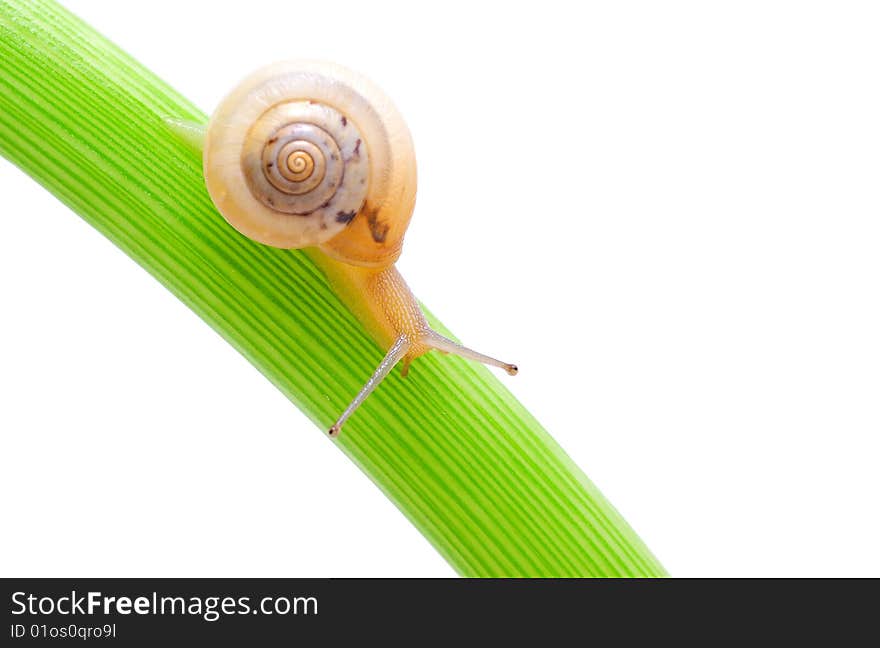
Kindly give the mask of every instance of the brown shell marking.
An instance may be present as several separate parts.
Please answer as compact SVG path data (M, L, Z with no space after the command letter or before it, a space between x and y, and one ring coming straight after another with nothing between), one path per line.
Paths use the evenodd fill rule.
M390 228L389 223L378 220L378 209L373 208L364 209L367 221L373 240L378 243L384 243Z

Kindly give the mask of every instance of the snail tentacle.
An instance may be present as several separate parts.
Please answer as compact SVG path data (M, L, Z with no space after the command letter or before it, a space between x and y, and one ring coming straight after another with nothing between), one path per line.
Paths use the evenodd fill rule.
M344 423L366 399L375 388L410 351L412 344L405 335L401 335L391 347L371 377L329 430L329 435L334 438L339 434Z
M415 205L416 173L414 149L408 129L391 102L371 82L340 66L312 61L295 61L268 66L247 78L222 101L206 128L171 118L165 122L195 149L203 145L203 164L206 186L215 206L235 229L257 242L281 248L307 248L307 254L324 273L335 292L386 353L380 364L328 432L332 437L398 363L402 363L405 376L411 361L433 349L499 367L513 375L518 368L457 344L431 329L416 299L394 266Z

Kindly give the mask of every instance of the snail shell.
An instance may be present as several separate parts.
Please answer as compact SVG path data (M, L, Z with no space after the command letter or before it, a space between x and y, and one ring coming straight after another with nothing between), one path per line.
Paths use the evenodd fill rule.
M248 77L223 100L209 122L204 147L204 171L207 188L216 206L234 228L258 242L281 248L319 247L328 255L351 264L382 267L392 264L399 256L404 235L414 207L416 186L415 156L409 131L395 108L379 89L359 75L338 65L311 61L292 61L267 66Z

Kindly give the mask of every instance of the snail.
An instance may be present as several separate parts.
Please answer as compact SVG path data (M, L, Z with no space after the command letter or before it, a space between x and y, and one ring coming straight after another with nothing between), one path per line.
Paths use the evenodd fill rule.
M223 99L206 126L167 120L180 135L202 149L204 177L208 192L219 212L239 232L260 243L276 247L304 249L327 278L332 289L386 353L378 368L329 430L330 437L338 436L344 423L399 362L405 376L412 361L431 350L450 353L517 374L517 367L466 348L431 329L415 297L395 267L415 204L417 170L410 131L389 99L367 79L339 65L312 61L293 61L269 65L246 78Z

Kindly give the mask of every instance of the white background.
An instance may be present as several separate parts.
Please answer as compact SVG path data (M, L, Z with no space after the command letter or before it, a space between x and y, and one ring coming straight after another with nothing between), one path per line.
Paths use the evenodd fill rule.
M419 200L400 267L416 292L467 344L518 362L521 374L505 381L612 500L674 576L880 575L879 438L880 426L880 82L880 23L871 3L756 2L460 3L311 2L129 3L70 0L65 3L209 112L239 78L268 61L296 57L329 58L364 71L391 94L412 129L420 164ZM17 169L0 160L3 223L0 394L0 574L8 575L335 576L451 576L453 571L368 480L253 368L147 274Z

